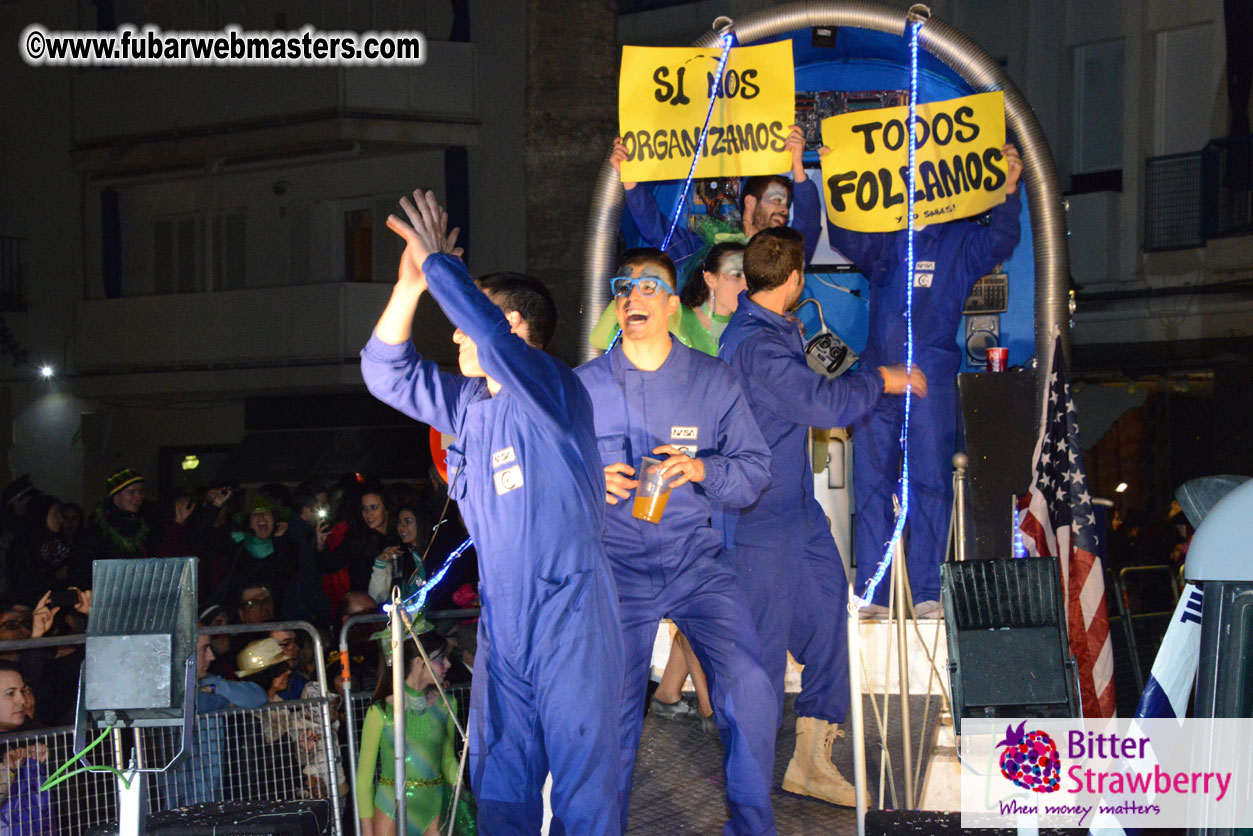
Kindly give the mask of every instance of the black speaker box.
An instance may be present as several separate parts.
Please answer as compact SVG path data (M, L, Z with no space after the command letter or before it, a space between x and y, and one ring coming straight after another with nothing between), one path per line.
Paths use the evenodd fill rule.
M1005 558L997 560L970 560L942 565L942 594L945 616L954 721L959 734L962 717L1077 717L1078 703L1074 663L1069 651L1058 558Z
M194 805L174 810L151 813L146 820L147 836L323 836L330 833L331 804L327 799L284 802L229 802ZM112 828L95 828L87 831L87 836L117 836L118 830L115 824Z
M964 373L957 376L967 455L969 459L966 513L966 559L999 558L1009 554L1012 546L1012 495L1026 493L1031 483L1031 460L1039 430L1039 414L1036 407L1037 376L1033 370L1015 369L1000 373Z

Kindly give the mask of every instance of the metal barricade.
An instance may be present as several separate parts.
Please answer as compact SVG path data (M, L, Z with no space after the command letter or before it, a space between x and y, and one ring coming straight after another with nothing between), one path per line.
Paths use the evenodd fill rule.
M1172 567L1164 565L1125 566L1115 572L1111 571L1118 625L1122 630L1128 649L1128 663L1135 681L1137 695L1143 690L1147 676L1174 611L1181 590L1178 574ZM1142 593L1150 590L1158 595L1156 600L1145 601ZM1157 579L1158 586L1150 588L1146 582ZM1111 629L1116 619L1111 618Z
M334 722L336 695L328 693L321 637L306 621L200 628L200 634L267 634L274 630L305 631L313 640L320 697L267 704L254 708L232 708L197 714L193 755L167 772L146 775L149 813L199 803L235 801L326 801L333 836L343 836L340 812L349 799L350 780L342 765ZM62 766L75 757L72 726L0 733L0 752L9 768L0 770L0 832L6 836L78 836L91 828L116 826L118 815L116 780L107 769L124 767L114 741L105 736L75 768L89 763L100 771L81 772L41 792L39 787ZM179 729L171 727L139 729L138 761L150 764L167 763L179 747ZM0 643L0 653L83 644L85 636L73 635Z

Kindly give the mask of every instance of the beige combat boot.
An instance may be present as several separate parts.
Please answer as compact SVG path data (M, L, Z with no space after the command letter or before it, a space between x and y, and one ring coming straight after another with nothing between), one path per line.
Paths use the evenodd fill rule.
M796 730L796 746L782 783L782 789L788 792L814 797L839 806L856 807L856 791L853 785L845 779L831 761L831 750L835 739L843 734L837 725L828 723L818 718L798 716ZM869 807L869 793L863 793Z

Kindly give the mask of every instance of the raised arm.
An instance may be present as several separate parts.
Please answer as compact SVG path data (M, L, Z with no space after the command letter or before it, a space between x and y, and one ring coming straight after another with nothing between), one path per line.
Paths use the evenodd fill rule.
M976 226L964 239L960 254L964 274L969 277L970 287L980 277L1011 256L1019 241L1021 233L1020 223L1021 199L1018 187L1022 166L1020 155L1014 145L1007 144L1002 148L1007 170L1005 202L993 208L990 214L991 222L987 227Z
M409 236L397 229L398 225L413 231L392 215L387 224L407 239L408 244L401 258L397 282L369 341L362 351L362 374L368 389L375 397L407 415L447 433L456 432L458 410L468 381L461 377L441 372L436 364L419 356L410 341L413 318L420 300L427 287L427 279L422 266L430 252L460 253L454 246L457 230L446 236L441 233L438 238ZM402 207L408 203L407 199L401 199Z
M791 153L791 172L793 183L793 209L791 226L802 233L804 240L804 262L807 266L813 259L821 234L822 214L822 201L815 183L808 176L803 165L803 156L805 141L803 131L795 125L790 128L784 147Z
M569 424L567 397L580 388L571 371L545 352L530 346L512 331L513 327L504 314L474 283L460 259L439 249L446 217L432 193L415 192L415 202L401 201L410 219L409 225L392 215L387 225L408 241L407 250L422 258L421 269L429 289L450 321L476 344L479 363L484 372L514 398L536 419L552 421L561 426Z
M670 218L662 213L650 188L633 182L623 182L626 206L642 237L651 246L661 248L669 229ZM680 276L684 275L687 261L706 248L700 236L693 232L681 221L677 227L669 246L665 251L675 264ZM620 176L622 162L626 160L627 152L620 138L615 138L611 161Z

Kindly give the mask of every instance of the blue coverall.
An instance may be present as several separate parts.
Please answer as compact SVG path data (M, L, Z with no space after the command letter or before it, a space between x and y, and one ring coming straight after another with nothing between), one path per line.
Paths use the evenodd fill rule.
M835 723L843 722L849 699L848 651L844 626L848 597L846 574L824 513L814 496L812 467L807 449L808 428L844 426L863 415L881 400L885 382L877 370L853 373L831 380L814 373L806 363L802 339L797 324L754 303L742 291L736 311L720 341L720 357L728 363L741 386L772 454L770 484L756 502L737 511L726 509L720 521L752 609L765 664L776 693L776 723L781 722L787 650L805 667L802 692L796 701L796 714Z
M475 286L459 259L436 253L423 263L430 291L448 318L477 344L479 364L502 388L493 398L485 381L441 372L433 361L419 357L410 341L392 346L373 336L362 352L362 372L370 392L399 411L457 437L448 451L449 487L478 550L482 611L469 723L471 779L481 834L538 834L542 819L541 789L547 772L553 773L551 834L620 834L618 771L620 744L616 712L621 700L623 660L617 596L602 540L605 481L597 453L591 402L570 368L512 334L503 313Z
M915 260L913 298L914 362L928 378L928 396L911 399L910 432L910 501L905 555L913 601L939 601L940 564L944 561L952 498L951 457L957 449L957 411L955 379L962 357L955 339L965 301L977 280L1011 255L1019 239L1020 196L1017 191L992 211L989 227L965 220L929 225L915 232ZM894 525L892 495L896 491L901 467L900 435L904 412L903 398L886 399L854 425L855 552L857 565L856 593L861 596L882 557ZM906 328L905 284L911 274L906 264L906 232L865 234L828 225L829 240L867 276L871 287L869 340L861 362L870 366L902 364L905 360ZM889 583L881 582L873 602L887 604Z
M809 264L818 245L821 232L822 202L816 185L811 177L802 182L793 184L792 226L804 235L805 264ZM637 184L635 188L625 191L627 207L643 239L655 247L661 247L669 227L670 219L662 213L650 188L645 184ZM708 246L698 234L692 231L681 221L677 227L669 248L665 251L675 264L679 277L686 275L689 269L688 260L707 251Z
M621 764L622 810L624 832L635 756L640 737L650 658L658 620L669 615L688 638L709 678L712 705L724 745L727 802L732 816L724 828L726 834L771 834L775 832L770 798L776 728L772 720L772 687L763 666L748 603L725 556L720 534L709 523L713 503L740 507L754 501L768 481L770 454L738 384L724 363L672 340L669 356L657 371L641 371L626 356L621 345L575 370L594 402L597 441L603 466L621 462L639 469L641 455L665 460L652 449L669 443L702 460L705 480L674 488L658 525L634 518L630 499L606 507L605 544L617 584L627 662L621 714L622 759Z

